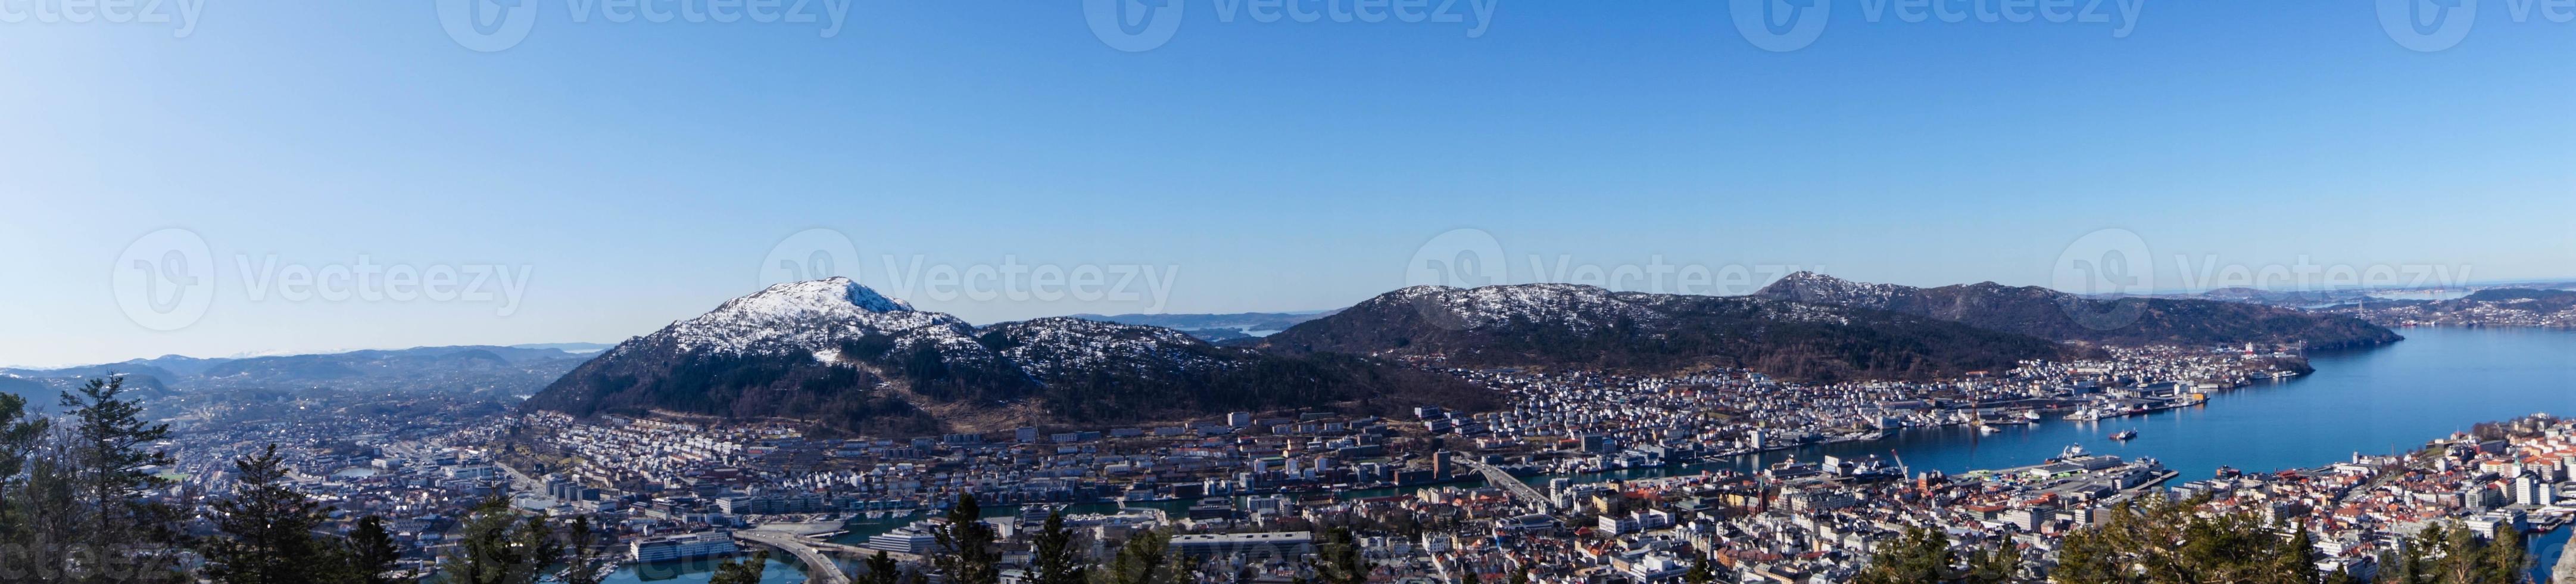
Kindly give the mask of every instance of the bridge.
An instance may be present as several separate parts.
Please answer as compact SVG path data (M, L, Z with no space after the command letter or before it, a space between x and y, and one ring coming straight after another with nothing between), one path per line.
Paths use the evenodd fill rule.
M775 531L753 530L743 530L731 533L737 539L784 551L792 555L807 569L809 584L851 584L853 580L826 554L826 550L848 553L856 548L815 541L798 535Z
M1489 464L1460 456L1453 456L1453 460L1461 463L1481 474L1489 485L1502 487L1516 499L1544 510L1552 510L1556 507L1552 500L1535 488L1502 470Z

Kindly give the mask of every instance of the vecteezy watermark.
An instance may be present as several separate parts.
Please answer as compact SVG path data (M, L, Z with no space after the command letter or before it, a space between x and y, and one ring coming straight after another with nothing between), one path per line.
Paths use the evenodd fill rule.
M0 23L13 24L31 23L46 24L130 24L173 25L172 34L173 38L185 38L193 34L203 12L205 0L0 0Z
M203 238L190 230L172 228L151 232L130 243L111 266L110 282L116 303L131 321L150 330L175 331L194 324L208 312L219 292L218 281L229 278L239 286L239 297L246 302L453 302L494 304L496 317L514 315L523 300L533 271L532 266L491 264L389 264L376 262L370 255L358 254L353 262L313 264L283 262L277 254L234 256L230 274L223 273Z
M874 272L867 270L855 241L837 229L817 228L800 231L776 243L764 256L758 270L761 285L839 277L848 278L889 297L910 301L955 302L1073 302L1135 305L1138 312L1160 312L1168 303L1179 272L1179 265L1135 263L1068 263L1024 262L1017 254L1006 254L991 262L952 263L931 261L926 254L877 254Z
M1862 19L1872 24L1887 22L1892 15L1896 22L1911 24L1938 22L1946 24L2069 24L2109 26L2112 38L2125 38L2133 33L2146 0L1855 0ZM1835 0L1730 0L1729 13L1739 34L1756 47L1773 52L1789 52L1806 48L1818 40L1832 21Z
M2438 52L2459 46L2477 25L2482 4L2499 1L2512 23L2528 23L2536 18L2558 24L2576 23L2576 0L2378 0L2377 5L2378 18L2384 31L2402 47L2419 52Z
M1462 288L1529 283L1578 284L1620 291L1699 295L1739 295L1752 293L1762 286L1798 271L1820 271L1822 266L1808 267L1793 264L1715 265L1671 261L1661 254L1650 255L1645 262L1598 262L1579 258L1571 254L1525 253L1518 258L1521 271L1514 272L1514 262L1495 235L1481 229L1463 228L1441 233L1418 247L1404 269L1404 283L1408 286L1442 286Z
M852 4L851 0L563 0L566 18L572 24L604 23L789 24L817 26L819 38L835 38L842 29ZM496 52L516 46L527 38L539 19L538 0L437 0L436 13L446 33L461 46L479 52Z
M1489 29L1500 0L1207 0L1218 24L1230 24L1245 21L1262 24L1289 23L1381 24L1386 23L1459 25L1466 27L1466 38L1481 38ZM1188 0L1083 0L1085 21L1096 37L1109 47L1122 51L1141 52L1156 49L1174 39L1186 16Z
M2051 288L2075 294L2062 303L2078 324L2102 331L2128 326L2142 317L2147 306L2133 302L2105 302L2125 297L2148 296L2166 292L2197 293L2228 288L2248 288L2280 292L2465 287L2473 266L2429 263L2381 264L2323 264L2304 254L2289 263L2233 263L2216 254L2173 254L2170 280L2160 276L2153 251L2143 237L2125 229L2105 229L2088 233L2066 247L2052 269Z
M1526 253L1514 258L1494 235L1481 229L1461 228L1439 234L1418 247L1403 268L1403 282L1408 288L1424 286L1467 288L1516 284L1569 284L1590 286L1614 291L1721 296L1750 294L1767 284L1797 272L1823 269L1790 264L1716 265L1671 261L1661 254L1651 255L1643 262L1598 262L1563 253ZM1465 316L1440 304L1436 295L1421 295L1413 297L1423 317L1434 325L1455 330L1469 327Z
M111 267L111 286L118 305L131 321L148 329L159 331L178 330L196 322L207 312L214 294L214 269L211 252L203 238L188 230L172 228L151 232L129 244Z

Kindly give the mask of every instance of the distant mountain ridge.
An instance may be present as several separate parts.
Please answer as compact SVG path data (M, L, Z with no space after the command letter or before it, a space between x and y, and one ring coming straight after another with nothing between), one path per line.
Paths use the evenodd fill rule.
M1208 416L1232 411L1313 408L1386 413L1417 404L1488 407L1492 398L1460 381L1371 360L1337 356L1282 356L1217 346L1172 329L1059 317L975 327L947 314L921 311L843 278L779 284L611 348L553 383L526 404L526 408L575 414L672 412L744 419L797 419L852 433L911 436L944 431L988 431L1029 424L1118 424Z
M1076 314L1073 318L1125 324L1161 327L1175 329L1212 342L1250 339L1281 331L1300 323L1334 314L1337 310L1297 312L1267 312L1208 314L1128 314L1112 315Z
M244 389L288 390L323 387L401 392L433 390L488 392L504 395L530 395L591 357L559 350L495 346L446 346L239 358L199 358L174 355L104 364L61 368L0 368L0 392L17 393L39 407L53 406L57 394L92 379L121 374L147 400L166 393Z
M2023 334L2052 340L2117 345L2182 344L2295 343L2318 349L2356 348L2392 343L2404 338L2387 329L2349 316L2323 314L2273 306L2223 301L2161 298L2094 299L2039 287L2010 287L1991 282L1930 288L1859 283L1810 272L1797 272L1754 293L1755 297L1815 304L1851 306L1918 315L1993 330Z
M1705 367L1744 367L1786 378L1810 381L1906 378L1921 379L2008 368L2023 359L2061 358L2082 351L2040 339L1892 312L1755 298L1614 292L1597 287L1561 284L1528 284L1467 289L1433 286L1405 288L1376 297L1328 317L1304 323L1263 340L1263 348L1282 353L1352 353L1444 358L1449 364L1478 367L1537 366L1665 372Z

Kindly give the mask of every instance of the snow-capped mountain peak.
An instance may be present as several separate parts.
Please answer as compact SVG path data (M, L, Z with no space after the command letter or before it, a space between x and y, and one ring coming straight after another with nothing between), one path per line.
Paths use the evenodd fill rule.
M972 326L944 313L916 311L903 300L888 298L845 277L818 280L782 283L752 294L727 301L709 313L671 325L656 335L668 336L681 350L710 350L733 353L796 350L814 351L832 348L840 342L874 333L898 337L913 337L915 333L930 333L943 343L966 340Z
M733 310L794 315L828 314L850 308L879 313L914 310L908 302L887 297L848 278L836 276L819 280L780 283L755 293L732 300L718 308L717 312Z

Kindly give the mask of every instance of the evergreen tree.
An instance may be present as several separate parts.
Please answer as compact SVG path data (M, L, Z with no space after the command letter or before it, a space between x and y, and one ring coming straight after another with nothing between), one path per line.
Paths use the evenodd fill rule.
M566 544L569 548L562 580L565 584L600 584L600 568L608 562L601 545L587 515L575 519L568 529L566 535Z
M900 584L903 580L903 575L897 561L890 557L887 552L880 550L866 560L867 570L864 581L870 584Z
M534 584L548 565L560 560L561 551L542 518L530 518L523 523L510 510L506 499L495 497L478 505L466 519L456 552L441 560L439 574L444 584Z
M141 403L124 397L123 377L113 375L61 394L61 405L69 411L62 477L70 479L71 513L86 514L76 530L62 535L79 561L73 562L63 581L124 584L183 581L176 552L184 538L174 526L177 512L144 496L170 484L153 470L175 464L173 456L149 447L168 436L168 425L144 422Z
M376 516L368 516L358 521L349 536L347 557L356 580L365 584L391 584L413 580L403 575L392 575L400 558L400 550L381 518Z
M1121 548L1111 562L1098 578L1104 584L1160 584L1182 581L1175 577L1177 570L1168 556L1169 534L1159 531L1145 531L1132 536Z
M1955 556L1950 549L1950 542L1946 535L1931 529L1920 527L1911 527L1897 539L1874 548L1868 568L1862 571L1853 581L1857 584L1916 584L1948 581Z
M747 559L723 562L707 584L760 584L764 570L769 559L769 554L766 550L755 553Z
M2504 584L2522 582L2526 580L2531 561L2521 532L2509 525L2500 525L2492 542L2485 546L2480 556L2482 569L2481 582Z
M2291 537L2283 542L2271 555L2260 579L2278 584L2311 584L2321 575L2310 562L2315 546L2309 530L2303 525L2293 525L2288 528L2293 532Z
M998 584L1000 580L1000 554L995 544L997 538L993 528L981 521L980 507L973 494L960 495L957 502L948 512L946 522L933 531L941 552L933 560L949 584Z
M1032 539L1031 570L1034 584L1086 584L1088 565L1077 546L1075 534L1065 526L1062 511L1049 514L1042 528Z
M283 482L288 472L275 444L269 444L261 453L234 461L238 490L229 498L213 502L213 523L220 535L205 542L199 550L207 562L203 572L207 578L227 584L312 584L340 578L348 563L337 557L339 546L314 534L330 509Z
M1348 527L1336 526L1325 531L1317 548L1317 563L1315 567L1319 580L1324 584L1364 584L1371 569L1361 554L1359 542Z
M32 555L40 547L35 536L39 532L31 521L33 513L20 509L32 499L23 487L28 482L23 476L50 426L50 420L33 416L27 411L25 399L13 394L0 393L0 565L39 568L50 563Z
M1683 577L1684 584L1716 584L1716 575L1714 571L1714 562L1706 558L1699 558ZM1516 572L1514 576L1514 582L1519 583L1526 582L1525 572Z
M1966 584L2004 584L2014 581L2021 567L2021 552L2012 541L2007 539L1998 542L1994 548L1971 559L1968 572L1960 580Z

